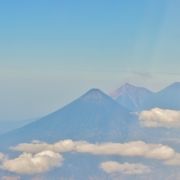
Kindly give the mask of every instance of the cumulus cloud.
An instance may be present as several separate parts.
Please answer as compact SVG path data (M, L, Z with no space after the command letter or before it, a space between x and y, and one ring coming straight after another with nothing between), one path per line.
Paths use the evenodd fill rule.
M180 111L171 110L167 109L154 108L154 109L143 111L139 113L139 119L142 125L146 127L153 128L159 127L174 128L180 128Z
M139 163L132 164L128 163L121 163L123 164L113 161L106 161L108 162L104 162L100 164L100 168L107 173L111 174L112 173L121 173L130 175L139 174L150 173L151 171L151 169L149 167Z
M2 169L19 174L31 174L42 173L47 171L54 167L60 166L61 165L63 161L63 157L59 154L52 151L43 151L41 152L36 154L24 153L22 154L18 157L14 159L9 159L5 160L2 164Z
M174 149L166 145L158 144L149 144L142 141L135 141L124 143L107 143L95 144L89 143L85 141L80 141L65 140L52 144L43 143L39 142L35 142L27 144L20 144L15 147L12 148L13 150L22 152L33 153L38 153L42 151L43 150L49 150L58 153L70 152L87 153L95 155L114 155L132 157L141 157L145 158L161 160L165 161L171 159L173 159L177 154Z

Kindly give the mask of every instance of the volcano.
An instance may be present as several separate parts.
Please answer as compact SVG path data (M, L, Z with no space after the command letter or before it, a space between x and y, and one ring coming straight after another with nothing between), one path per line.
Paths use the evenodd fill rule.
M51 142L62 139L72 139L77 140L82 139L87 140L92 142L101 141L109 141L120 140L125 141L128 137L129 128L130 128L134 121L131 115L128 110L127 110L110 97L98 89L92 89L71 103L67 105L61 109L54 112L46 116L23 127L10 132L0 136L1 145L4 147L8 147L8 145L13 145L19 143L25 142L29 142L37 139L42 141Z

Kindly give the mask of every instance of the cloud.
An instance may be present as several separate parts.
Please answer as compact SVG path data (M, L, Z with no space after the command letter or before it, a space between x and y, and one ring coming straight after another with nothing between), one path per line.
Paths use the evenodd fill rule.
M61 166L63 161L62 153L68 152L85 153L95 155L111 155L129 157L138 157L151 159L160 160L166 165L175 166L180 166L180 153L177 152L172 148L166 145L160 144L149 144L142 141L134 141L123 143L113 143L109 142L105 143L98 143L94 144L86 141L75 141L68 139L70 140L64 140L51 144L43 142L38 141L34 141L31 143L23 143L11 148L12 150L17 151L23 153L19 157L12 159L8 159L5 155L1 153L0 156L1 160L1 164L0 168L5 170L19 174L36 174L45 172L55 167ZM109 162L101 165L108 171L106 167L111 168L112 166L113 171L127 171L123 173L128 173L132 170L133 173L140 173L144 166L140 166L140 164L130 164L126 163L122 164L111 162L110 164ZM145 167L144 170L148 170Z
M38 153L42 151L42 150L47 151L47 150L52 151L58 153L70 152L87 153L95 155L115 155L119 156L136 157L141 157L151 159L161 160L164 161L172 159L178 154L175 150L170 147L166 145L160 144L149 144L142 141L135 141L124 143L107 143L95 144L89 143L85 141L80 141L64 140L53 144L49 144L45 143L37 142L30 143L20 144L15 147L12 148L13 150L22 152L31 153Z
M139 113L139 119L142 125L146 127L153 128L159 127L174 128L180 128L180 111L170 110L166 109L154 108L154 109L143 111Z
M148 158L157 159L162 159L160 160L168 159L174 155L175 151L171 148L170 147L159 144L146 144L145 142L139 141L135 141L133 142L124 143L122 144L118 143L114 143L96 144L82 144L78 147L76 148L77 152L92 153L90 154L110 155L129 156L133 157L136 156Z
M175 166L179 166L180 164L180 153L176 153L173 157L174 158L171 158L165 161L165 164Z
M26 143L20 144L15 147L11 147L11 150L23 152L32 153L38 153L45 150L49 150L55 152L62 152L60 153L66 152L73 151L78 144L82 144L86 142L82 141L75 141L75 142L71 140L63 140L53 144L49 144L44 142L36 141L31 142L33 143Z
M109 174L114 173L121 173L130 175L139 174L150 173L151 171L151 169L149 167L139 163L134 164L126 163L121 163L123 164L113 161L106 161L108 162L104 162L100 164L100 168L104 171Z
M24 153L22 154L18 157L14 159L6 160L2 163L2 169L19 174L33 174L46 172L52 168L57 167L61 165L63 161L63 157L59 154L51 151L43 151L41 152L36 154Z

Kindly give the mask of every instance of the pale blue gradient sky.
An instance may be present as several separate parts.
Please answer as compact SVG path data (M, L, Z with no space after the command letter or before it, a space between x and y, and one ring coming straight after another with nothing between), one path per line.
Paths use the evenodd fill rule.
M120 86L125 82L131 83L144 86L154 90L161 88L174 81L179 81L180 77L180 53L179 49L180 45L180 1L178 0L104 0L91 0L87 1L83 0L33 0L29 1L19 0L2 0L0 3L0 17L1 21L0 38L0 80L1 84L0 93L0 120L15 120L27 119L41 116L62 106L81 94L88 89L94 87L100 88L108 92Z

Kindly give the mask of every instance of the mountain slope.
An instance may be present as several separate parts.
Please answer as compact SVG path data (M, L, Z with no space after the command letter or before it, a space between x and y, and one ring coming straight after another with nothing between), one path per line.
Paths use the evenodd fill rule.
M154 93L150 91L145 88L141 87L138 87L127 83L121 87L114 92L113 91L112 96L118 103L131 111L138 111L142 109L143 109L144 103L146 100L150 98L153 94Z
M144 105L144 109L150 109L156 107L162 108L165 109L169 109L180 110L180 82L177 82L172 84L167 87L156 93L150 98L145 101Z
M92 141L96 142L96 141L121 140L126 140L128 133L128 129L131 125L132 121L132 118L128 111L104 93L97 89L92 89L82 96L70 104L59 110L39 120L29 124L21 128L6 134L0 136L1 145L5 147L22 142L26 142L31 141L36 139L50 142L62 139L66 139L70 138L79 140L80 139Z

